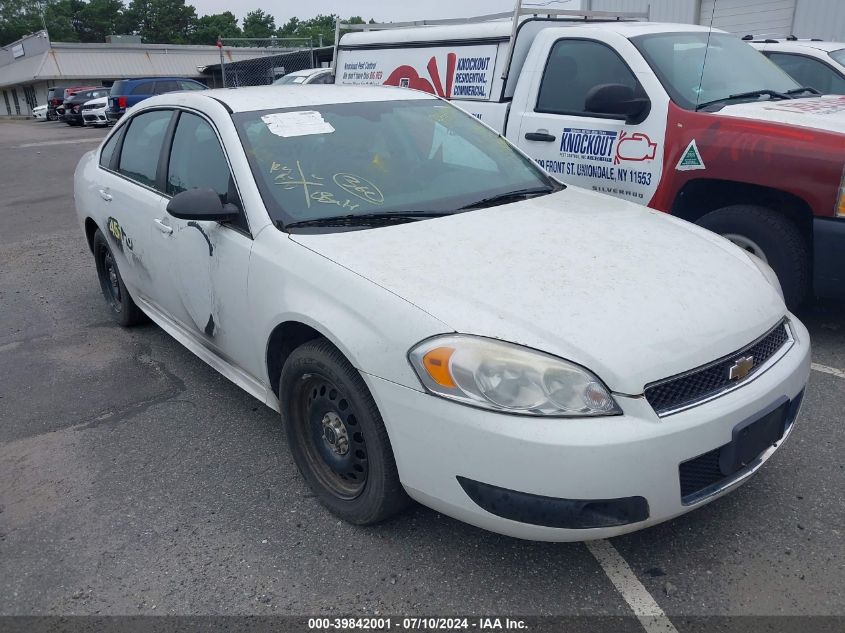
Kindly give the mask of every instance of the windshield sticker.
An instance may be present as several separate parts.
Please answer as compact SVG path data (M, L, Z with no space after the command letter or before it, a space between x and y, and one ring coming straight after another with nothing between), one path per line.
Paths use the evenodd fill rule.
M282 137L292 137L331 133L335 131L331 124L325 121L320 113L316 111L294 111L296 112L274 113L260 117L272 134Z
M695 139L693 139L683 153L676 167L676 171L683 171L702 170L707 169L705 165L698 149Z

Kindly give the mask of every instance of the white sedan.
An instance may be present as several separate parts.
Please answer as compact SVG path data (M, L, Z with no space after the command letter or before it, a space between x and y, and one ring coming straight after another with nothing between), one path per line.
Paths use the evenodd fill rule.
M495 132L442 99L397 88L306 86L184 92L149 98L123 117L99 149L83 156L75 172L75 203L110 311L126 327L148 317L222 374L281 414L293 457L318 499L335 514L355 524L370 524L397 514L412 498L443 513L487 529L523 538L556 541L602 538L636 530L692 510L735 488L759 469L793 430L809 373L810 342L807 330L784 306L777 281L769 267L715 234L658 212L557 182Z

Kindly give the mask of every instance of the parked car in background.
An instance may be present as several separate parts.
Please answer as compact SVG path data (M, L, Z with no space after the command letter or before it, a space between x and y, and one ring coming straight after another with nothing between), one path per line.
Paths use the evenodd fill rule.
M75 205L109 310L117 324L131 325L150 318L209 365L281 414L293 458L318 500L339 517L356 524L371 524L404 510L411 497L447 515L513 537L554 541L601 539L650 526L702 506L740 486L768 461L794 428L810 369L810 337L802 323L787 311L774 272L764 262L709 231L625 201L560 183L501 136L456 106L420 91L383 88L265 86L159 96L133 108L98 150L85 153L74 172ZM789 463L780 462L775 480L790 483Z
M80 126L84 124L82 109L85 103L93 99L100 98L108 98L109 92L109 88L101 87L90 90L85 90L78 92L64 102L65 111L63 120L69 125L74 126Z
M331 68L313 68L289 73L274 81L272 85L286 85L291 84L295 85L318 84L334 84L334 76Z
M61 99L55 107L56 118L52 120L64 120L64 115L66 111L65 103L76 94L84 90L90 90L98 88L98 86L75 86L73 87L67 87L61 90ZM56 92L56 96L60 93Z
M33 118L37 119L42 121L47 120L47 113L48 105L40 105L33 108L32 113Z
M204 90L208 87L196 80L178 77L149 77L134 79L126 79L115 81L111 89L109 97L109 106L107 112L108 121L112 123L118 120L129 108L143 100L156 95L180 91Z
M82 106L82 115L84 126L104 126L109 124L107 115L108 105L108 94L107 94L85 102Z
M824 41L816 39L808 40L800 40L796 38L788 38L784 40L774 39L753 40L751 44L779 66L801 85L811 87L823 94L845 95L845 43Z

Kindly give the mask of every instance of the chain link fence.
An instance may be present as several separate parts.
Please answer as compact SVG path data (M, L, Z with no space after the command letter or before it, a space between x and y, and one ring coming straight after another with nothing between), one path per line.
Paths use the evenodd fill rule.
M306 38L273 38L223 38L218 41L221 57L220 70L212 69L213 82L216 86L229 87L268 85L288 73L315 67L317 63L315 58L313 42Z

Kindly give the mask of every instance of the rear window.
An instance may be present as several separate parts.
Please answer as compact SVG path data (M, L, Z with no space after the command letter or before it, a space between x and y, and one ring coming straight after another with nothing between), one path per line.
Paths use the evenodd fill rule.
M125 89L127 82L124 80L115 81L111 88L110 95L117 96L126 94Z

